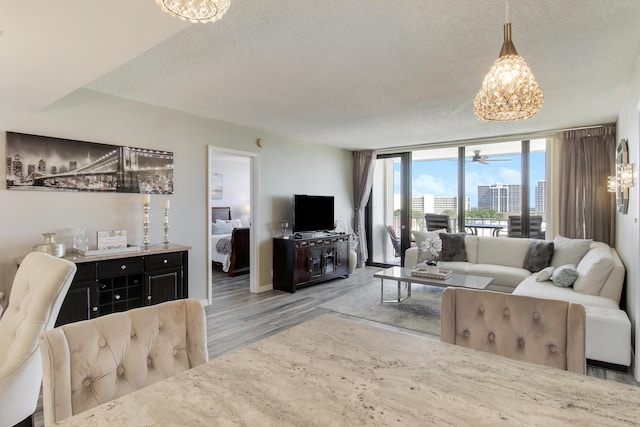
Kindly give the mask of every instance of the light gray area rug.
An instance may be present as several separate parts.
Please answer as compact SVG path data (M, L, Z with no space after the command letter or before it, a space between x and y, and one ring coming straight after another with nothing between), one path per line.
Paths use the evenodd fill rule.
M379 280L370 283L364 284L353 290L341 296L320 305L321 308L347 315L394 326L440 336L440 305L443 288L412 284L412 297L399 303L381 303L381 289ZM397 295L397 286L395 282L387 281L385 285L384 299L394 299ZM402 295L406 296L406 288L403 284Z

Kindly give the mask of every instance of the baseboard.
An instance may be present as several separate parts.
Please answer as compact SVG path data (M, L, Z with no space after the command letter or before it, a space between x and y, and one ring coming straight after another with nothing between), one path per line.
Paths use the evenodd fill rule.
M587 359L587 365L616 371L626 373L630 373L630 367L628 366L617 364L595 360Z

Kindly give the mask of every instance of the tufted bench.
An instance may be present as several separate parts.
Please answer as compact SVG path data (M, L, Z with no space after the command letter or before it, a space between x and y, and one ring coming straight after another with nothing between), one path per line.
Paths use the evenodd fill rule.
M441 318L441 341L446 342L500 355L511 358L567 370L582 374L586 373L585 342L585 310L582 305L558 300L550 300L486 291L449 287L442 293Z
M43 401L45 424L50 425L71 416L207 362L206 327L204 309L198 301L184 299L108 315L85 321L64 325L42 334L41 341L44 377L43 384Z

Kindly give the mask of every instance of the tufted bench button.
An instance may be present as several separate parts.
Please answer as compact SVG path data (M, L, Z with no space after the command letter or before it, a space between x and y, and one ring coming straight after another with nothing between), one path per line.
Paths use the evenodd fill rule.
M118 366L117 370L116 371L116 372L118 376L122 376L124 374L124 370L125 371L123 366Z
M550 344L548 347L550 352L552 353L556 353L557 352L557 348L554 344Z
M525 342L524 338L518 338L518 345L519 347L523 347L525 346Z
M488 339L490 342L494 342L495 340L495 334L492 332L491 331L488 335Z
M147 365L150 366L152 365L152 361L151 357L147 357Z
M505 317L509 317L510 316L510 312L509 308L504 308L503 313L503 314Z
M178 350L177 349L173 349L173 356L176 356L178 354Z
M538 312L534 312L533 315L533 319L537 321L538 320L540 319L540 314Z
M98 340L98 346L101 347L105 347L107 343L105 338L104 337L100 337Z
M136 333L134 329L132 329L130 333L130 337L132 337L132 338L136 336Z
M90 387L92 383L91 379L89 378L85 378L82 382L82 386L86 388Z
M466 329L463 331L463 335L466 339L467 338L470 336L470 331Z
M481 304L479 307L479 311L480 313L484 313L485 312L485 308L484 305Z

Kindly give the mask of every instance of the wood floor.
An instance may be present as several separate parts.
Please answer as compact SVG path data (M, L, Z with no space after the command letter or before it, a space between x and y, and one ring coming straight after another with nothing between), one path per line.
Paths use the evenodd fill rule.
M338 279L314 286L301 289L292 294L279 291L270 291L258 294L249 293L249 275L231 277L221 272L213 271L213 304L205 308L207 319L208 350L210 360L287 329L305 321L327 313L326 309L318 308L322 303L342 295L362 284L372 282L373 273L377 268L360 268L347 279ZM587 366L587 375L634 385L640 385L631 374L596 367ZM439 337L376 323L386 328L438 340ZM41 400L34 415L34 426L44 426ZM368 323L375 323L362 319L356 319Z
M248 276L229 277L222 273L213 275L213 301L211 306L205 308L207 315L208 341L209 359L215 358L320 315L327 313L327 310L317 307L322 303L337 297L364 283L371 283L373 273L378 268L366 267L355 271L348 279L338 279L299 290L292 294L279 291L270 291L258 294L250 294ZM634 379L632 374L589 365L587 369L587 375L628 384L640 386ZM439 340L439 337L389 326L384 326L393 329ZM357 319L361 321L373 323L365 320Z

